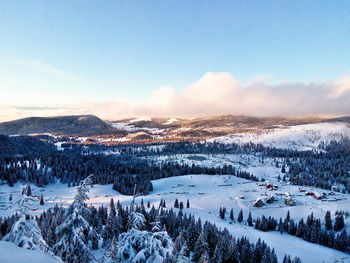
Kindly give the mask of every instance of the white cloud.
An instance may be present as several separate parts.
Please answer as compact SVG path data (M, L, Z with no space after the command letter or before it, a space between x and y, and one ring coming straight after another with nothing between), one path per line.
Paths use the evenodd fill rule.
M102 103L90 103L87 111L94 113L103 118L112 119L135 116L169 116L190 117L210 115L231 114L238 114L260 116L291 116L314 115L341 115L350 114L350 78L344 78L338 81L319 83L299 83L287 82L270 85L266 80L272 76L264 76L256 81L252 81L246 86L241 85L237 79L230 73L220 72L216 73L212 72L208 72L197 81L179 93L169 86L163 87L154 91L152 95L144 101L137 103L130 103L126 101L114 100Z
M346 77L337 81L314 83L301 83L285 82L271 85L266 79L262 78L257 81L252 81L247 85L242 85L231 73L221 72L209 72L181 92L177 92L172 86L164 86L156 90L145 101L133 102L123 99L113 99L102 102L97 102L93 100L80 102L74 113L89 113L94 114L104 119L118 119L128 117L163 117L167 116L188 117L229 114L263 116L292 116L315 115L350 115L350 78ZM26 115L33 112L26 111Z
M345 77L335 83L333 90L333 91L330 95L331 97L335 97L336 98L340 97L350 91L350 77Z

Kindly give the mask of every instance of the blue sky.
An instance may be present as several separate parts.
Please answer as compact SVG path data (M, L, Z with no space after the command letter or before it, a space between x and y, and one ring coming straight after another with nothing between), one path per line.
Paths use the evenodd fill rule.
M307 84L333 82L350 75L350 1L344 1L2 1L0 5L0 90L5 99L0 102L0 106L75 105L85 100L103 102L107 100L145 101L160 87L169 84L178 95L202 78L207 72L228 72L244 86L257 79L267 82L271 85L286 82Z

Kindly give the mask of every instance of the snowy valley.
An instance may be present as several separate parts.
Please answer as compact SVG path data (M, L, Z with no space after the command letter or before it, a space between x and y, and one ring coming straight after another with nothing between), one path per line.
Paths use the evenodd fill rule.
M172 133L171 128L185 120L171 118L162 121L164 127L138 127L137 123L151 120L132 120L112 122L111 127L127 134L116 139L92 136L63 136L50 133L32 135L30 139L36 139L29 148L26 136L1 137L0 143L2 147L0 169L0 252L7 257L0 257L0 262L229 262L350 262L350 186L349 175L350 171L349 124L345 122L326 122L292 125L281 125L267 129L255 128L210 138L204 137L197 141L166 142L157 140ZM142 132L157 137L153 143L129 143L133 135ZM16 251L16 257L5 252L10 249ZM107 145L113 139L115 143Z

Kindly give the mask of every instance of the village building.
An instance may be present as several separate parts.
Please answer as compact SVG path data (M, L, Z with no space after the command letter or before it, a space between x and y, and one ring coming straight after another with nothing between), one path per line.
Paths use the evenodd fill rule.
M291 206L295 206L295 202L290 196L286 198L284 202L285 204Z
M253 205L256 207L263 207L264 206L264 202L259 198L258 198L254 201Z
M278 200L273 196L268 196L265 201L267 201L265 202L269 204L274 202Z

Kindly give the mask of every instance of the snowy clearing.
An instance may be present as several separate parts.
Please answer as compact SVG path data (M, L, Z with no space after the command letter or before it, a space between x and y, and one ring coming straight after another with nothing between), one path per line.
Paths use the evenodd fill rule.
M350 127L344 123L318 123L312 124L290 126L285 126L263 132L258 132L254 131L251 133L234 134L230 136L225 136L208 140L223 143L237 143L241 144L253 142L254 143L261 143L263 146L268 147L284 148L293 149L301 151L316 149L321 142L327 143L332 140L338 140L345 136L350 137Z
M335 259L348 256L338 251L315 244L310 243L298 238L285 234L281 235L278 231L268 232L262 232L248 226L244 223L233 223L220 219L218 215L219 206L225 206L229 210L233 207L235 218L242 208L245 221L250 210L254 218L264 215L284 218L289 210L293 219L305 217L313 212L316 217L324 218L326 210L331 210L333 217L336 210L348 210L350 195L338 194L328 197L342 199L334 202L318 200L299 191L299 187L286 184L279 184L277 190L270 191L260 183L254 182L228 175L188 175L177 177L167 178L153 181L154 190L150 195L142 197L147 204L148 200L157 207L161 198L165 200L168 208L172 208L176 198L185 203L188 198L191 204L190 209L184 209L184 213L190 213L201 218L203 223L206 219L222 228L226 227L237 237L246 236L255 243L259 237L266 241L269 246L274 247L280 260L286 253L294 256L298 256L305 262L319 262L318 258L322 258L326 262L331 262ZM40 188L32 186L32 193L38 196L42 193L45 199L45 205L41 206L37 202L32 208L34 215L56 204L66 206L72 203L75 193L75 187L69 188L65 185L57 183ZM94 185L89 194L90 198L87 203L96 206L108 206L110 199L119 200L125 206L130 204L133 197L122 195L113 190L111 185ZM12 188L6 185L0 185L0 203L10 205L4 210L0 210L0 215L4 216L14 214L17 207L16 203L20 198L23 185L17 184ZM272 204L267 204L262 208L257 208L252 205L258 196L264 201L268 195L274 195L279 200ZM296 202L296 206L291 207L284 204L283 200L287 191ZM303 187L307 191L317 191L329 194L329 191ZM13 196L13 203L7 202L10 192ZM350 226L349 219L346 219L346 227ZM142 200L139 196L137 203ZM314 255L320 256L316 259Z
M58 263L63 262L56 257L55 258L47 254L43 253L39 251L24 249L26 248L21 248L10 242L0 241L0 263L29 263L27 262L34 263Z

